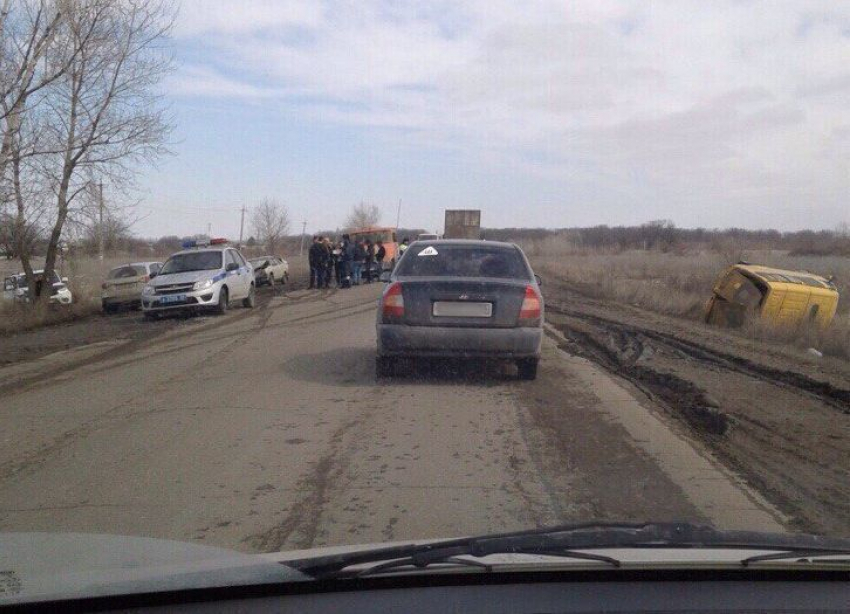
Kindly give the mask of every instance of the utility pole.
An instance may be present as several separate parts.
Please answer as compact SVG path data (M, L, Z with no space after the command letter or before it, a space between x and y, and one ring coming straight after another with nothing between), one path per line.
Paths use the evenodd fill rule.
M208 222L207 227L207 236L210 237L211 237L211 223Z
M241 211L240 231L239 240L239 247L241 248L242 246L244 226L244 219L246 211L244 203L240 211Z
M99 231L98 235L99 247L99 260L104 261L104 209L103 186L103 182L99 182Z
M400 221L400 214L402 201L403 200L399 199L397 211L396 229L398 229Z
M302 224L302 229L300 245L299 253L299 257L302 257L303 255L304 237L305 239L306 227L307 221L305 220Z

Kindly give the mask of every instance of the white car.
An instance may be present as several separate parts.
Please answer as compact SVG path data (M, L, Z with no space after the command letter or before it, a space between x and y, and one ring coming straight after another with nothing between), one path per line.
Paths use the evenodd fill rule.
M185 250L172 255L144 288L141 295L141 304L145 317L154 319L164 312L210 310L223 315L232 301L241 300L244 307L253 308L255 304L255 285L253 269L237 249L227 246L225 239L214 239L207 242L184 242Z
M19 274L4 278L3 296L4 300L12 300L22 302L29 302L29 291L25 274L20 272ZM52 284L52 291L49 302L52 304L69 305L73 302L73 296L67 285L67 278L60 278L58 274L54 270ZM37 284L43 283L44 270L34 270L33 273L35 275Z
M267 284L273 287L277 283L284 284L288 281L289 275L289 267L287 261L278 256L272 256L270 255L253 258L249 261L254 270L255 282L257 286Z

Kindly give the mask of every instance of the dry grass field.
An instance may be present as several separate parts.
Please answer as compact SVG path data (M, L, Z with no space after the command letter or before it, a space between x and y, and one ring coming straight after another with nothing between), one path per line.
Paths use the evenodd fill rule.
M654 251L630 250L617 253L576 248L556 236L543 240L529 241L522 245L541 277L564 281L587 296L624 303L662 314L694 320L701 318L715 278L725 266L742 258L750 262L789 269L806 270L823 275L833 275L842 295L838 315L828 331L805 329L791 331L771 329L758 322L751 322L736 333L769 341L794 344L799 347L814 347L827 354L850 359L850 258L840 257L789 256L785 253L773 251L741 251L734 254L724 254L708 251L665 253Z

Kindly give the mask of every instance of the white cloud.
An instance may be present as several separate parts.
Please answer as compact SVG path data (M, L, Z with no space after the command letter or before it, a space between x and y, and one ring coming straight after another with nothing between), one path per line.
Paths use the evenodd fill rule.
M441 2L396 5L379 2L282 2L259 0L228 2L185 1L176 34L180 46L204 51L209 63L188 65L178 77L175 94L272 99L284 111L320 121L402 130L405 139L414 131L419 143L448 143L489 164L495 157L553 177L575 178L577 168L596 169L600 181L672 199L685 192L703 202L720 199L754 207L814 196L828 217L846 216L847 207L838 195L850 187L847 170L847 110L850 99L850 5L823 2L597 2L577 3L480 0L464 4Z

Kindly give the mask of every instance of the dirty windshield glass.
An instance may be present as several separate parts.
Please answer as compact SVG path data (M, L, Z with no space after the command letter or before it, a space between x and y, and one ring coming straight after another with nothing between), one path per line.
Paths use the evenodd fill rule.
M719 530L850 538L850 3L824 0L603 0L0 0L0 443L0 594L30 586L20 564L71 585L113 553L123 573L153 565L174 570L171 557L210 547L251 556L438 539L586 523L687 523ZM703 564L698 552L680 552L660 564ZM418 556L410 573L434 571ZM453 575L466 558L438 568Z
M184 272L204 270L213 270L222 268L222 253L218 251L209 251L205 252L199 252L180 254L174 256L165 263L160 271L159 275L165 275Z
M410 254L399 263L397 270L398 276L425 276L470 278L474 277L491 278L508 278L530 280L530 273L518 251L513 249L464 246L452 246L438 243L433 245L416 245L411 248Z
M146 275L147 272L144 266L127 266L114 269L108 274L108 279L117 279L137 277Z

